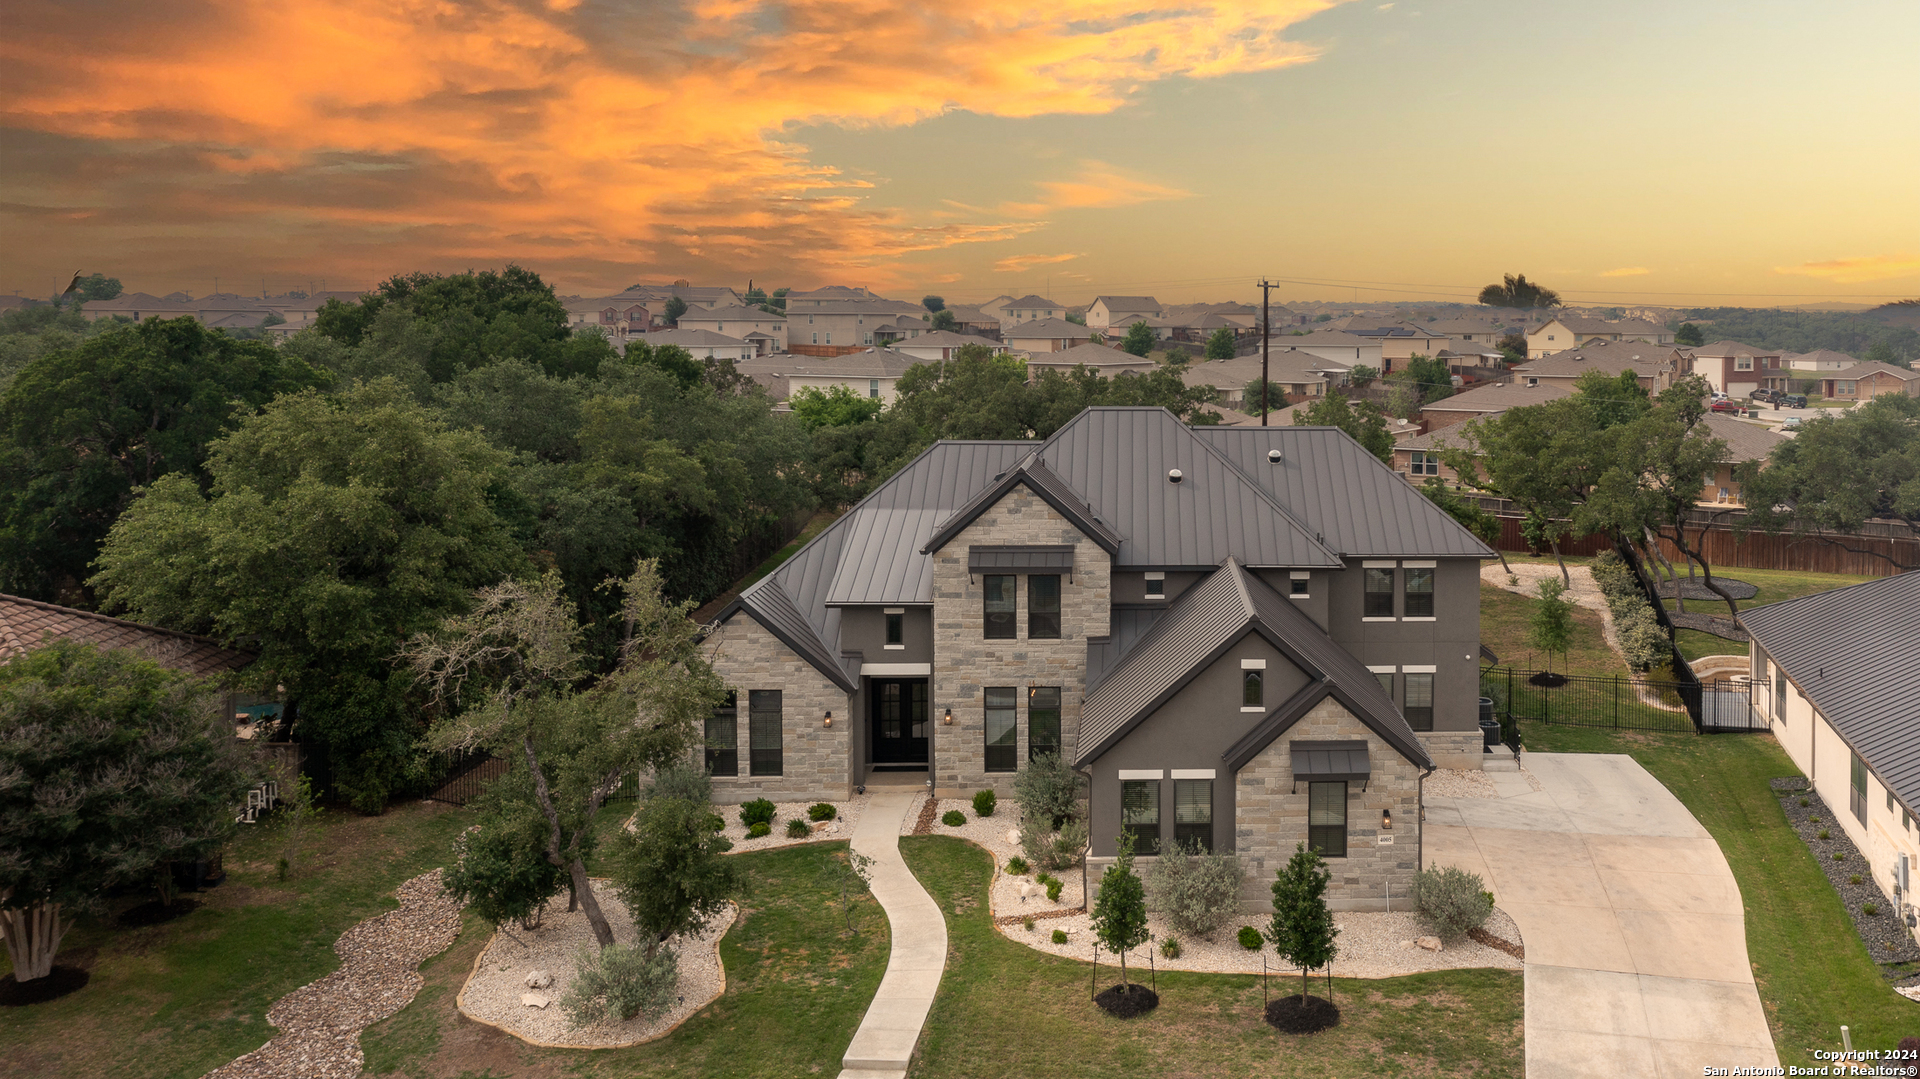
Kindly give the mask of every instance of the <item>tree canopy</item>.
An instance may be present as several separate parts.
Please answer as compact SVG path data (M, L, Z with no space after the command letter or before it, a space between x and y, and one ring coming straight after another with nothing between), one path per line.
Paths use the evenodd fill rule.
M930 312L936 313L942 311L946 306L943 297L936 295L929 294L923 298L922 304L924 308Z
M1920 399L1884 394L1835 416L1823 416L1807 423L1793 439L1776 446L1766 461L1744 462L1737 471L1749 512L1737 527L1775 533L1814 528L1856 533L1868 519L1902 521L1911 532L1920 533ZM1917 568L1894 562L1901 569Z
M959 325L957 317L952 310L942 309L934 313L930 323L932 329L938 331L955 331Z
M1237 350L1237 340L1233 330L1228 327L1221 327L1208 336L1205 347L1205 357L1209 360L1233 359Z
M1690 322L1682 322L1675 330L1675 344L1684 347L1699 347L1706 343L1700 327Z
M1351 402L1345 395L1336 392L1329 394L1294 412L1294 424L1301 426L1329 426L1339 428L1352 437L1371 453L1389 465L1392 461L1393 439L1387 429L1384 413L1370 401Z
M1478 303L1496 307L1525 309L1548 308L1561 306L1562 302L1557 292L1527 280L1524 274L1516 275L1504 275L1502 283L1491 284L1483 288L1478 297Z
M1146 357L1157 342L1157 337L1153 329L1145 321L1138 321L1129 326L1120 346L1121 350L1139 357Z
M884 402L879 398L859 395L846 385L836 384L823 390L813 387L803 387L791 395L790 404L795 418L810 432L822 426L848 426L875 419L884 409Z
M95 273L79 279L75 289L75 296L82 301L99 301L115 299L123 293L122 282L117 278L108 277L101 273Z

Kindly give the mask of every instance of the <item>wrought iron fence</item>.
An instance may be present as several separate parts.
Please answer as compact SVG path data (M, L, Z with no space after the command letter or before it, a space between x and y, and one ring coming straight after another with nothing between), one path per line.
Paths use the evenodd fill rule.
M1481 695L1492 699L1497 716L1573 726L1658 731L1710 733L1769 730L1767 716L1753 705L1751 684L1741 683L1675 681L1626 676L1603 677L1560 674L1507 667L1486 667L1481 672Z

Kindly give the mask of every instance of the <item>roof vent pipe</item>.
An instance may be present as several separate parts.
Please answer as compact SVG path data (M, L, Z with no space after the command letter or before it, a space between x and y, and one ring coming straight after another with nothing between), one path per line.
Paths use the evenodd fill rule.
M1282 461L1282 452L1278 449L1270 449L1267 455L1269 462L1277 464Z
M1169 482L1176 484L1180 483L1183 478L1183 473L1179 468L1174 468L1169 470L1167 475Z

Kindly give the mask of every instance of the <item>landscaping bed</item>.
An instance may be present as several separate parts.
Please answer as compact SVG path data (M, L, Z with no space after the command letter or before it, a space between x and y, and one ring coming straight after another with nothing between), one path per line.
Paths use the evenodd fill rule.
M835 806L836 814L832 819L806 837L796 838L787 835L788 822L795 819L809 821L808 809L817 802L774 802L775 812L770 834L760 837L749 837L747 827L740 819L740 805L717 805L713 808L726 821L722 835L733 844L730 853L742 853L772 849L823 840L844 839L850 836L871 799L871 795L858 795L844 801L825 803Z
M1797 777L1771 781L1786 818L1801 841L1805 843L1843 903L1857 933L1886 977L1902 985L1920 984L1920 972L1912 966L1920 962L1920 949L1888 898L1873 879L1873 866L1864 858L1818 793L1809 788L1806 780ZM1876 912L1869 914L1865 908L1871 904Z

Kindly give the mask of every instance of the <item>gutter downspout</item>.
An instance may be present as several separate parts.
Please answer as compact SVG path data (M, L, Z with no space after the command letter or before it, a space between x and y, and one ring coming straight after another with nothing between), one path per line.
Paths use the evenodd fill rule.
M1413 892L1414 908L1417 912L1417 888L1418 876L1424 865L1425 810L1424 799L1424 780L1437 769L1437 765L1428 768L1419 775L1417 788L1419 800L1416 825L1421 835L1416 843L1416 886Z

